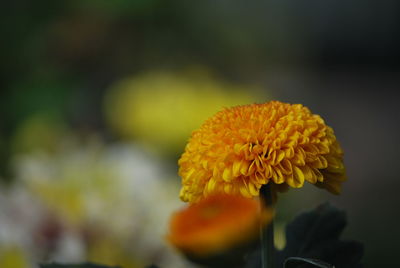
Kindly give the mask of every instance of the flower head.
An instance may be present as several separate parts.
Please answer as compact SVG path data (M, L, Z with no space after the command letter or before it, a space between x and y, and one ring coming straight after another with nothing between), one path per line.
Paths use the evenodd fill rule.
M213 255L246 243L259 236L260 224L266 224L270 222L272 218L272 211L266 208L260 210L260 202L250 199L235 195L218 194L211 195L197 203L191 205L173 215L170 225L170 233L168 238L171 243L186 254L194 256L206 256Z
M300 104L293 105L276 101L272 101L262 104L253 104L224 109L207 120L198 130L194 131L179 161L179 173L182 178L181 199L185 201L196 202L211 193L220 192L231 194L238 194L250 198L259 195L260 188L264 185L270 183L274 193L285 190L289 187L301 188L305 181L316 185L336 194L340 192L342 182L346 179L343 161L343 153L331 127L327 126L319 115L312 114L308 108Z

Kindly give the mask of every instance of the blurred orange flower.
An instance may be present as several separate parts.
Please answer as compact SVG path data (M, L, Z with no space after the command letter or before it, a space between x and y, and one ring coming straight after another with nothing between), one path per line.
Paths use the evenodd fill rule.
M168 239L172 244L183 252L187 254L198 256L207 256L217 254L244 244L251 241L259 235L260 227L261 224L268 224L272 219L272 210L265 208L261 210L259 201L238 196L222 194L211 195L197 203L189 205L188 207L174 214L170 223L170 231Z
M270 183L274 193L286 190L289 186L295 188L301 188L306 180L333 193L338 194L341 189L341 183L346 179L343 161L343 152L337 140L331 127L327 126L319 115L312 114L308 108L300 104L293 105L276 101L272 101L262 104L255 104L226 108L207 120L198 130L194 131L179 161L179 173L182 178L183 187L179 195L183 201L196 202L211 193L237 194L250 198L259 195L260 188L264 185Z

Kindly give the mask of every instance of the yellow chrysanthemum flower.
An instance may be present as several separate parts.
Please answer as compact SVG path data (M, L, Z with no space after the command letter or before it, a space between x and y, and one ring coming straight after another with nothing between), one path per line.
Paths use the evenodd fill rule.
M286 190L289 186L295 188L301 188L305 181L316 185L336 194L340 192L342 182L346 179L343 161L343 152L338 142L331 127L327 126L319 115L312 114L308 108L300 104L293 105L276 101L272 101L262 104L253 104L224 109L206 121L198 130L194 131L179 161L179 173L182 178L183 186L179 195L183 201L196 202L211 193L218 192L223 192L231 194L239 194L250 198L259 195L260 188L264 185L270 183L274 193Z

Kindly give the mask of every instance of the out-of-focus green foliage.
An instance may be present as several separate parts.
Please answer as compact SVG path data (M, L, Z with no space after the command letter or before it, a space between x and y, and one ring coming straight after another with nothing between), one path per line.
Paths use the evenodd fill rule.
M80 1L74 0L76 1L71 1L73 6L78 9L86 10L95 9L102 12L107 13L113 16L126 16L130 15L131 16L139 14L145 12L151 12L163 1L157 0L138 0L134 1L124 0L109 1L105 0L86 0Z

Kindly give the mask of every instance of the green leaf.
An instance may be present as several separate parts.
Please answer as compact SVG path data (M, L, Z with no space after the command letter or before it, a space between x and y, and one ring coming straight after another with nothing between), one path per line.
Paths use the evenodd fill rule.
M302 213L286 226L286 247L281 251L276 251L275 258L275 268L281 268L284 264L288 267L314 267L310 264L313 264L316 268L315 264L324 262L331 263L331 266L318 266L321 267L353 268L358 268L362 267L361 260L363 253L363 245L355 241L346 241L340 240L340 236L347 224L346 215L343 211L336 208L327 202L310 211ZM256 268L261 267L261 258L260 249L248 255L245 268ZM316 263L312 263L305 264L306 259L308 261L312 260ZM285 263L289 257L289 263Z
M294 268L299 266L300 265L305 268L308 267L330 268L334 268L334 266L332 265L316 259L305 258L297 257L291 257L287 259L286 259L284 263L284 268Z
M277 252L277 266L281 267L285 260L290 257L297 257L309 259L316 259L331 263L336 267L347 268L362 267L360 262L363 255L363 247L361 243L354 241L344 241L340 240L340 236L344 229L347 223L346 215L344 211L340 210L328 203L324 203L311 211L302 213L289 223L286 229L286 236L287 244L283 251Z
M120 268L122 267L114 266L108 266L102 265L86 262L87 263L77 264L68 264L54 263L40 264L39 267L42 268Z

